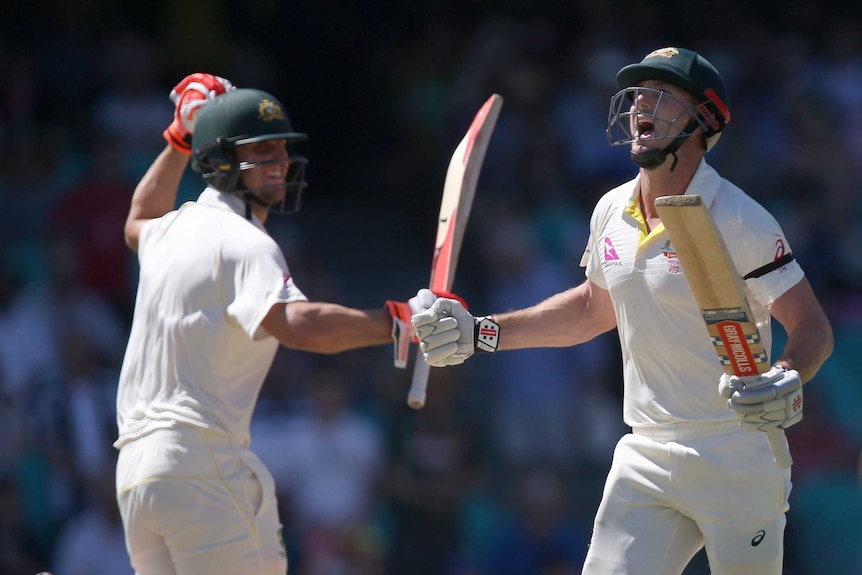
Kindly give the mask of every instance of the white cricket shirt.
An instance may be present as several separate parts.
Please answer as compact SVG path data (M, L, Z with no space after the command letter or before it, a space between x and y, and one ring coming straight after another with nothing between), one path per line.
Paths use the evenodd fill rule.
M240 198L208 187L195 202L186 202L179 209L147 223L142 229L138 250L140 275L132 326L120 378L117 402L119 435L115 447L156 430L183 424L197 426L228 435L242 445L249 445L249 425L260 389L280 344L258 326L275 303L308 300L294 284L281 250L255 217L251 222L244 217L246 206Z
M625 423L632 427L683 422L732 420L734 416L717 390L722 369L704 325L702 317L662 224L648 234L639 205L639 177L606 193L598 202L591 217L590 236L581 263L592 283L609 291L613 302L622 350L624 387L623 415ZM791 250L777 222L761 205L725 179L703 160L685 194L701 195L724 238L735 265L741 276L770 263ZM804 274L796 260L745 284L751 306L767 351L771 345L770 316L765 307L802 279Z

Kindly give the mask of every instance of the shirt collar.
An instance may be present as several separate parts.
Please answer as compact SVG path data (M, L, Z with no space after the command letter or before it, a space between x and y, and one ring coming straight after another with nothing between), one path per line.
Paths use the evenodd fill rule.
M714 168L707 163L704 158L701 158L700 163L690 183L685 192L686 195L700 195L707 207L711 206L720 184L721 177ZM629 203L637 203L639 199L640 188L639 184L640 178L640 173L632 182L631 195L629 199Z
M700 195L708 209L712 204L716 195L721 179L716 170L706 163L705 159L701 158L698 168L685 192L686 195ZM624 216L630 217L637 224L639 231L639 248L650 243L656 238L664 234L664 227L662 223L648 233L646 223L640 208L640 188L639 184L640 174L633 181L632 193L628 204L623 211Z
M707 207L711 206L718 190L721 179L717 171L702 158L700 164L685 193L687 195L699 195Z
M224 193L212 187L207 187L198 197L197 202L204 205L219 207L223 209L229 209L244 218L246 217L247 204L237 194L231 193ZM261 229L265 231L265 228L256 216L252 214L252 222Z

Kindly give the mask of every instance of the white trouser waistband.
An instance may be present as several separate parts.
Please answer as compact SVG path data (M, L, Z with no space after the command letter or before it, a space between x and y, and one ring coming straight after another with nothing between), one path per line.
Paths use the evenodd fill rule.
M633 427L632 432L637 435L641 435L659 441L670 441L684 439L693 439L721 435L739 429L739 422L735 419L724 421L684 422Z

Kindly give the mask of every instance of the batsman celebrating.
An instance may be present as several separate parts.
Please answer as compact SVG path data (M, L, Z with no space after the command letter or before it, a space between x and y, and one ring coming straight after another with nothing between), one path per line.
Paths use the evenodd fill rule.
M282 105L274 96L256 89L237 89L224 78L198 72L183 79L170 94L176 106L175 119L163 133L168 143L137 185L124 230L126 242L139 255L140 275L133 321L119 383L117 496L132 564L138 575L284 575L288 569L272 476L249 447L249 425L261 386L279 345L312 352L329 353L384 344L396 338L396 350L405 350L412 336L411 313L426 309L436 297L424 288L408 303L389 301L380 309L358 310L331 303L311 302L296 286L281 251L263 227L270 213L296 212L304 186L305 159L294 150L306 135L294 131ZM174 210L179 183L189 161L207 185L198 199Z
M426 362L437 367L460 364L476 352L575 345L617 328L622 351L624 387L623 419L633 430L618 441L606 481L583 571L585 575L678 575L704 546L713 575L781 575L783 556L783 539L790 488L790 470L779 467L766 437L802 419L801 384L813 377L833 349L832 329L779 225L761 205L722 177L703 158L717 142L731 118L727 91L721 76L705 58L687 49L669 47L650 52L641 62L623 67L616 75L619 91L611 99L607 133L612 145L628 145L638 170L637 177L606 193L595 206L590 223L590 235L581 263L586 271L586 281L528 308L475 318L456 301L442 298L412 318ZM743 378L725 375L704 325L704 320L653 202L660 196L699 195L726 241L734 266L745 279L745 289L766 350L771 346L770 320L772 316L786 329L788 341L763 375Z

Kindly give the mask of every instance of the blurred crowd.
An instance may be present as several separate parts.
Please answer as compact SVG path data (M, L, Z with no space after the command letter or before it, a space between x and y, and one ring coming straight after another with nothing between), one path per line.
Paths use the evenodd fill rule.
M860 8L810 2L758 3L730 1L699 10L684 3L508 2L306 2L212 0L141 3L5 3L0 10L0 337L0 575L130 573L113 493L116 384L134 302L137 262L123 243L122 229L132 190L165 142L160 135L171 119L170 87L191 71L208 71L277 94L298 130L308 132L309 187L301 213L267 223L284 250L296 282L310 298L366 307L408 297L427 281L440 191L449 156L484 99L496 91L506 99L483 168L454 288L479 314L526 306L583 280L579 260L587 239L590 210L600 195L636 171L625 149L609 147L604 132L617 69L659 47L676 44L697 50L718 67L730 89L731 124L707 161L775 213L835 327L836 352L806 389L805 421L788 432L796 463L786 546L786 575L862 574L862 492L859 469L862 441L862 382L854 369L862 352L862 52ZM569 575L579 573L614 442L626 430L621 421L618 344L612 332L576 349L532 350L477 357L463 366L432 372L426 408L414 412L405 405L410 373L392 368L391 349L361 350L327 358L281 349L264 388L253 426L253 446L276 476L293 575ZM181 186L180 202L197 197L201 180L189 171ZM685 575L709 573L701 556Z

